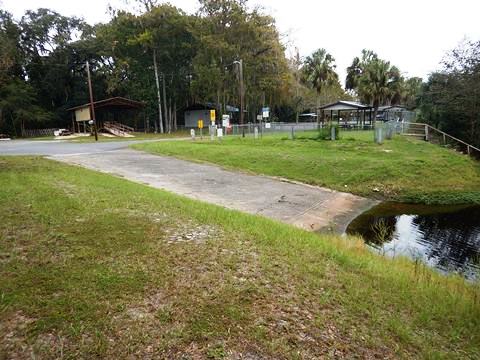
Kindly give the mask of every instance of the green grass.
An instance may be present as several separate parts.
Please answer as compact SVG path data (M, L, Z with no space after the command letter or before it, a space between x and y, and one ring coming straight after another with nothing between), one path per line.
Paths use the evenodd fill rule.
M292 141L284 135L269 136L259 140L237 137L228 137L220 142L208 141L155 143L132 145L136 149L193 160L215 163L227 168L280 177L369 197L397 201L433 204L459 204L480 203L480 163L464 155L436 145L399 136L380 145L373 144L373 132L342 132L340 141L333 141L314 140L315 134L308 133Z
M480 351L480 288L455 277L442 277L423 267L404 260L388 260L370 253L359 239L314 234L264 218L248 215L195 201L107 175L34 157L2 157L0 164L0 358L90 358L97 357L120 358L287 358L291 359L329 357L352 358L475 358Z

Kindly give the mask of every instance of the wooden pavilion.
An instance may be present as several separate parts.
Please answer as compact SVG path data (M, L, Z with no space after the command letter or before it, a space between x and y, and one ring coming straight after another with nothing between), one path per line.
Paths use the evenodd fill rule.
M93 102L98 129L102 129L104 123L111 122L130 126L136 130L138 127L139 113L144 107L145 103L121 97L115 97ZM83 131L86 132L88 121L91 121L90 107L90 103L81 105L66 109L72 113L72 124L74 132L76 131L81 132L81 125L83 125Z

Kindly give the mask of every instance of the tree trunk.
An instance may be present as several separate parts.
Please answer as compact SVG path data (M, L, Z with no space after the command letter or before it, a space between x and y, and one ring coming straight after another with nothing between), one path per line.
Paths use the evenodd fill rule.
M174 115L173 113L174 119L174 130L176 131L178 130L177 121L177 112L176 99L174 102Z
M18 137L17 129L16 126L15 121L13 115L14 114L10 114L11 121L14 133L14 136L17 137Z
M20 123L21 127L21 136L24 137L25 137L25 128L24 119L22 118Z
M166 77L164 73L162 73L162 77L163 93L164 112L165 124L167 128L168 126L168 114L166 98L166 86L165 81L166 83Z
M171 133L172 127L172 101L170 97L169 102L169 118L168 133Z
M159 118L160 132L163 133L163 129L162 110L160 88L158 70L156 52L155 48L153 51L153 58L155 77L157 90L158 108L159 114ZM158 131L157 125L157 121L155 119L154 123L155 133L159 132Z

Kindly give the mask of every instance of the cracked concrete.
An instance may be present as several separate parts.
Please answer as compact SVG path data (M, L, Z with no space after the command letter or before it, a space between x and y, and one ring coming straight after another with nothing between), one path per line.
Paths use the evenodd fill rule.
M269 177L252 175L225 170L214 165L196 163L123 148L108 151L86 154L62 154L50 156L52 159L123 177L130 180L165 190L194 199L253 214L267 217L311 231L330 230L342 233L353 218L373 205L374 201L350 194Z

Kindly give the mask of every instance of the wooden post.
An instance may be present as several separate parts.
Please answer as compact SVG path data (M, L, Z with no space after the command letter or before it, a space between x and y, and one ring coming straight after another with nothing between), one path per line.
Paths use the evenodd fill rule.
M240 59L238 63L239 63L240 93L240 124L243 125L244 121L244 105L245 99L244 101L245 93L244 83L243 72L243 59Z
M443 136L443 142L445 146L446 144L446 137L444 133L442 134Z
M425 125L425 141L429 141L429 138L428 125Z
M467 152L469 156L470 154L470 145L467 145Z
M88 83L90 99L90 110L91 118L93 122L95 141L98 141L97 129L96 122L95 111L94 107L93 94L91 79L88 60L86 64Z

